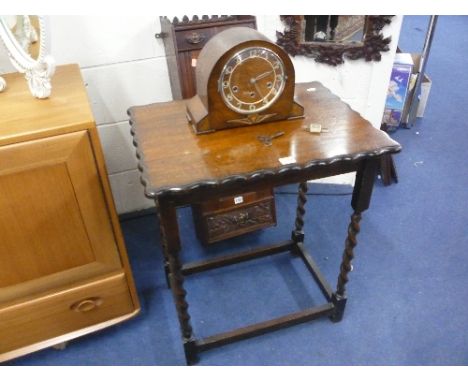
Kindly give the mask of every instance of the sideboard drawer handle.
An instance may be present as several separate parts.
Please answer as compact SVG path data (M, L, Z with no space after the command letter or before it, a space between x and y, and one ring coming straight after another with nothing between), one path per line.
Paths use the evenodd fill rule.
M74 311L83 313L86 312L93 310L102 304L102 299L98 297L91 297L93 298L88 298L78 302L72 304L70 308Z
M205 36L204 34L200 34L196 32L192 32L191 34L186 36L186 41L191 44L197 44L204 41L205 40Z

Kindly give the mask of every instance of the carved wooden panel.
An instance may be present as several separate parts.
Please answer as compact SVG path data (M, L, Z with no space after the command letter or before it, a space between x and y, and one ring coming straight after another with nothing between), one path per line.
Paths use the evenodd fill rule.
M264 189L249 193L242 194L243 202L241 205L229 204L230 199L235 201L236 197L228 197L219 199L216 201L209 201L193 207L195 225L199 239L206 244L226 239L259 229L271 226L276 225L276 219L274 197L271 189Z
M249 207L218 215L207 218L207 226L211 236L214 237L228 234L233 231L244 228L273 223L271 215L271 203L268 201L264 201Z
M384 37L381 32L384 26L391 23L392 16L366 16L366 23L363 41L357 44L353 43L310 42L305 43L301 41L302 31L302 16L290 15L284 15L280 17L285 26L284 32L276 31L277 39L276 43L282 47L292 56L301 55L313 58L318 62L336 66L344 63L344 57L352 60L363 59L366 61L380 61L382 52L388 51L391 37Z

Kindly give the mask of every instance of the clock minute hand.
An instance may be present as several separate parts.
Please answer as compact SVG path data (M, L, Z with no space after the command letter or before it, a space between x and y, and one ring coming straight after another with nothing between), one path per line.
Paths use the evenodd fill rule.
M257 81L264 78L269 75L269 74L273 72L272 70L265 72L261 74L255 78L255 81Z

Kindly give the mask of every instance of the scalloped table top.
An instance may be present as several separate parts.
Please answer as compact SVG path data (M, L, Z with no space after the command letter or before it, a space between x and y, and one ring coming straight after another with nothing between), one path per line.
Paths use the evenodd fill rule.
M358 162L364 158L399 152L402 147L384 132L375 128L338 97L318 82L296 84L296 100L305 108L305 117L301 119L275 122L223 130L203 135L196 135L187 120L184 101L173 101L129 108L130 121L146 195L152 197L168 193L179 193L199 187L227 184L231 182L248 182L263 177L310 171L317 167L348 162ZM267 146L257 138L263 135L269 136L279 132L285 134L272 140L271 146ZM304 128L312 123L320 124L326 132L311 133Z

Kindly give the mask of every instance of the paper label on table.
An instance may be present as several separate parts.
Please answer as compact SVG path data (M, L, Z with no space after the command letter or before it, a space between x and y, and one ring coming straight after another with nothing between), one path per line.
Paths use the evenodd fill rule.
M192 67L196 67L197 65L197 60L196 58L192 58L191 65Z
M309 132L314 133L320 133L322 131L322 127L321 124L315 123L311 123L309 126Z
M290 156L286 157L279 158L280 163L283 165L291 164L296 163L296 161L294 157Z
M234 204L237 204L235 205L243 203L244 199L243 200L243 196L238 196L234 198Z

